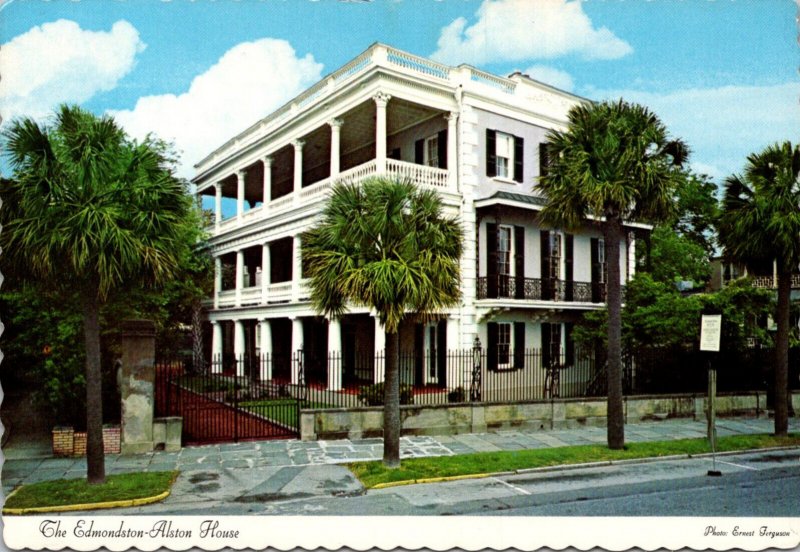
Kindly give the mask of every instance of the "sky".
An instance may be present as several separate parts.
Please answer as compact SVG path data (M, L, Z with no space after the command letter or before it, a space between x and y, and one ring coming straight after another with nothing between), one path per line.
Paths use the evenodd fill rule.
M539 80L593 100L624 99L645 104L663 120L672 135L690 144L692 169L719 182L742 169L748 155L778 141L800 142L800 48L798 44L797 5L791 0L123 0L0 0L0 130L16 117L27 116L44 121L60 103L76 103L98 114L112 114L133 137L153 134L174 143L181 155L179 175L192 178L195 164L214 149L377 42L453 65L464 63L504 76L519 70Z

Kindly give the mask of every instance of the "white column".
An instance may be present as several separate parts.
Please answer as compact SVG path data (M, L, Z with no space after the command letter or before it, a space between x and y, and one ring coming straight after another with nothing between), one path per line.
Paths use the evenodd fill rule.
M373 98L376 104L376 160L377 174L385 174L386 170L386 161L387 149L386 138L387 134L386 113L387 104L391 96L385 93L378 93Z
M270 202L271 198L271 168L272 158L269 156L265 156L263 159L263 196L262 201L265 208L263 212L266 212L266 205Z
M342 366L341 343L341 323L339 319L330 319L328 327L328 389L333 390L342 390Z
M292 300L296 302L300 300L301 291L302 273L301 246L301 237L299 234L294 236L293 242L292 275Z
M628 248L628 280L630 281L635 274L636 268L636 253L635 255L636 243L635 234L632 232L629 233Z
M374 383L379 383L384 381L385 377L385 360L386 338L386 332L377 315L373 314L372 317L374 321L375 334L374 339L374 350L376 357L373 378L374 376Z
M259 321L260 329L260 351L261 355L260 362L260 380L272 380L272 342L271 327L268 319L262 319Z
M268 293L270 281L271 268L270 259L270 249L268 243L263 243L262 248L261 287L261 303L266 304L268 300Z
M220 294L222 290L222 260L220 256L216 256L214 259L215 268L214 277L214 309L218 309L220 300Z
M241 222L241 218L244 212L245 181L246 172L242 170L237 173L237 216L239 220L239 225Z
M302 140L296 140L292 142L294 149L294 186L295 198L302 188L303 155L303 147L305 142Z
M448 185L451 190L457 190L458 161L457 156L457 129L458 113L452 112L446 116L448 122L447 143L447 157L448 179Z
M299 365L296 361L298 354L303 348L303 328L302 319L299 317L295 317L290 319L292 320L292 354L291 375L291 383L295 384L299 383Z
M236 261L235 284L235 306L241 306L242 291L244 276L244 250L238 250L236 253Z
M212 357L211 368L213 373L220 373L222 370L223 336L221 323L217 321L212 321Z
M222 220L222 182L218 182L214 184L215 190L215 231L219 232L220 227Z
M236 372L237 376L244 376L245 358L244 360L245 350L245 345L244 326L242 321L238 319L234 321L234 353L236 364Z
M331 128L331 147L330 170L330 176L334 177L338 175L340 171L340 138L341 128L343 121L340 119L333 119L328 123Z
M465 375L459 371L460 366L457 358L452 358L450 354L446 354L446 384L448 389L454 389L460 386L467 390L469 389L469 384L465 379ZM447 318L446 327L446 342L448 351L454 351L459 348L459 339L460 335L459 328L459 320L452 315Z

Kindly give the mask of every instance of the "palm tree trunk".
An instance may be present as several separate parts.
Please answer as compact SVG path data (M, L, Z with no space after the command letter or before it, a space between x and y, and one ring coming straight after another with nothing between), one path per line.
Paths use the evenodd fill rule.
M194 373L205 373L206 369L204 355L202 324L202 305L197 301L192 307L192 357Z
M775 403L774 426L774 432L776 436L786 436L788 432L788 379L789 345L790 305L791 285L791 269L781 266L778 273L777 328L775 355L775 390L774 399Z
M101 362L99 316L99 292L97 283L93 280L84 294L84 334L86 354L86 373L87 445L86 451L87 459L87 480L89 484L99 484L105 482L104 456L102 426L102 385Z
M618 216L607 216L607 222L604 228L607 268L608 343L607 370L608 381L607 390L607 440L609 449L622 449L624 445L624 419L622 395L621 324L620 243L623 237L622 223Z
M397 469L400 465L400 441L399 374L398 354L399 350L399 334L395 332L386 334L385 380L384 385L384 443L383 462L386 467Z

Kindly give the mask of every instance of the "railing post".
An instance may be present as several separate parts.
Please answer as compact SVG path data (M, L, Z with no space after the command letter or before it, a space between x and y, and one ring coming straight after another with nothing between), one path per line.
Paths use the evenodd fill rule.
M476 336L473 342L472 356L473 360L472 379L470 390L470 402L480 402L482 393L482 366L481 362L482 358L482 349L480 339Z

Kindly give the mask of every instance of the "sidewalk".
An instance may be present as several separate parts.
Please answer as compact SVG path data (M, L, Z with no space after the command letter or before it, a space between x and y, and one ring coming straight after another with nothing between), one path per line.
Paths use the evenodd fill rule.
M107 514L138 513L146 514L167 513L214 513L219 514L248 513L247 504L321 495L354 495L363 493L361 485L345 467L338 464L362 460L380 460L382 456L382 438L358 440L316 441L280 440L187 447L178 452L156 452L132 456L110 455L106 457L106 474L136 471L178 470L182 473L174 485L172 495L162 503L143 507L103 512ZM606 428L585 427L577 429L548 431L536 430L516 430L446 436L410 436L401 438L401 458L429 457L489 451L530 449L590 444L605 444ZM12 447L1 470L4 495L17 485L53 479L85 477L86 459L39 457L19 458ZM706 437L706 421L668 420L625 425L625 442L637 442ZM772 419L726 418L717 420L718 436L770 432L775 427ZM790 431L800 431L800 418L790 418Z

